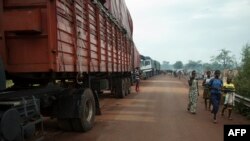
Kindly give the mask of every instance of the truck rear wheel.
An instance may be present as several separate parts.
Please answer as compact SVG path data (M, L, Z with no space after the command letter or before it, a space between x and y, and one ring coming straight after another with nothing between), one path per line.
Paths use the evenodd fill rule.
M118 98L124 98L126 95L126 84L125 79L121 79L123 78L119 79L118 83L116 84L118 85L117 90L117 94Z
M88 88L84 90L83 94L81 94L81 99L78 108L80 115L79 113L79 118L72 119L72 125L74 130L77 131L81 132L85 132L89 130L93 127L95 118L95 109L96 111L95 105L95 101L92 90Z
M126 78L127 82L126 80L126 86L127 94L130 94L131 93L130 86L131 83L129 78Z

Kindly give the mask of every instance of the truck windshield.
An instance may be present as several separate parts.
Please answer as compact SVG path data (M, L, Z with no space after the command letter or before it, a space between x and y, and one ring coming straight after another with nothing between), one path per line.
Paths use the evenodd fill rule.
M145 66L150 65L150 61L145 61Z

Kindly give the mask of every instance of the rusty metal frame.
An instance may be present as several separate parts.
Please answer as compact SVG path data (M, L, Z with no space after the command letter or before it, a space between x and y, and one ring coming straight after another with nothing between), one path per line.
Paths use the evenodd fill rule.
M124 40L125 52L125 71L128 71L128 51L127 40L126 36L124 36Z
M98 61L97 59L98 63L98 70L100 73L101 68L100 70L101 60L101 46L100 31L101 33L100 28L100 20L99 16L100 10L98 7L98 6L95 5L95 12L96 20L95 18L96 22L96 28L97 42L97 53L98 59L97 57Z
M110 23L111 31L111 47L112 45L111 49L112 47L111 52L111 56L112 60L111 58L112 62L112 72L115 72L114 67L114 38L113 40L114 35L113 37L114 31L114 26L113 28L114 24L112 23Z
M115 41L116 55L116 61L117 59L116 66L117 72L119 72L119 59L118 54L119 56L118 51L119 51L118 48L118 28L119 27L115 26Z
M86 33L87 31L87 50L88 54L87 52L88 56L87 54L88 69L88 74L91 70L90 66L91 60L91 54L90 43L91 45L90 40L90 20L89 13L90 15L89 8L89 1L87 0L86 2L85 0L86 16L87 14L86 18L87 22L86 20L87 29Z
M79 58L78 53L78 39L77 24L77 18L76 20L77 16L75 4L75 1L72 1L71 5L71 9L73 13L72 14L73 18L72 16L73 20L73 36L74 40L73 44L74 48L74 61L75 59L74 63L74 67L76 72L80 72L81 71L80 68L82 66L79 66L79 69L78 66L79 65L81 65L78 58ZM65 65L64 63L63 65Z
M49 58L50 71L55 71L54 68L56 68L56 62L55 64L56 56L52 54L56 51L57 52L58 52L57 45L57 40L56 42L57 36L57 24L54 23L57 23L56 12L56 1L52 0L54 1L47 1L48 17L48 23L47 21L48 27L48 44L49 42L48 48Z
M118 39L119 43L119 46L118 46L120 50L119 54L120 58L120 71L123 72L123 62L124 64L123 59L124 55L122 41L122 35L120 30L118 31L119 35L119 41Z
M105 34L106 35L105 38L105 57L106 63L105 61L106 67L106 72L109 72L108 66L109 68L108 64L109 66L108 55L108 43L109 45L108 36L108 31L107 20L107 16L104 16L104 20Z
M2 41L2 45L3 49L1 50L3 50L3 54L2 59L4 60L2 60L5 65L7 65L7 60L6 56L7 58L6 53L7 55L6 50L5 45L6 47L5 40L5 33L3 28L3 24L1 20L0 22L1 31L0 36L0 37ZM4 1L2 1L4 0L0 1L0 19L3 19L3 11Z

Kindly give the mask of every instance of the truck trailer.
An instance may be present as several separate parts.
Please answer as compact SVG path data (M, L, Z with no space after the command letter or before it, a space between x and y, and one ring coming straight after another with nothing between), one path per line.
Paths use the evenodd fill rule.
M84 132L89 130L94 126L95 115L101 113L100 109L98 95L105 90L110 90L113 95L121 99L130 93L131 79L131 75L136 67L140 67L140 55L134 44L132 35L133 29L132 19L124 1L125 0L14 0L1 0L0 3L0 141L22 141L33 138L40 140L43 138L43 117L49 117L56 118L61 129L68 131ZM12 80L13 85L6 88L6 81Z

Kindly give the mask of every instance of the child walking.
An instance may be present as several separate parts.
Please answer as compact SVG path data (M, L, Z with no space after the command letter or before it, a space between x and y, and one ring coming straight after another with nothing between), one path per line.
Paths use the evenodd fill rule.
M203 97L205 104L205 110L210 110L211 108L211 100L210 95L209 84L208 86L210 79L211 81L211 71L207 71L206 75L207 73L207 75L202 84L203 87L204 85Z
M233 83L232 84L232 80L231 78L227 78L227 82L228 83L224 84L223 88L225 93L226 93L225 97L224 106L222 110L222 111L221 115L224 116L224 112L227 108L228 110L228 119L232 120L231 113L232 115L232 110L234 105L235 95L235 87Z

